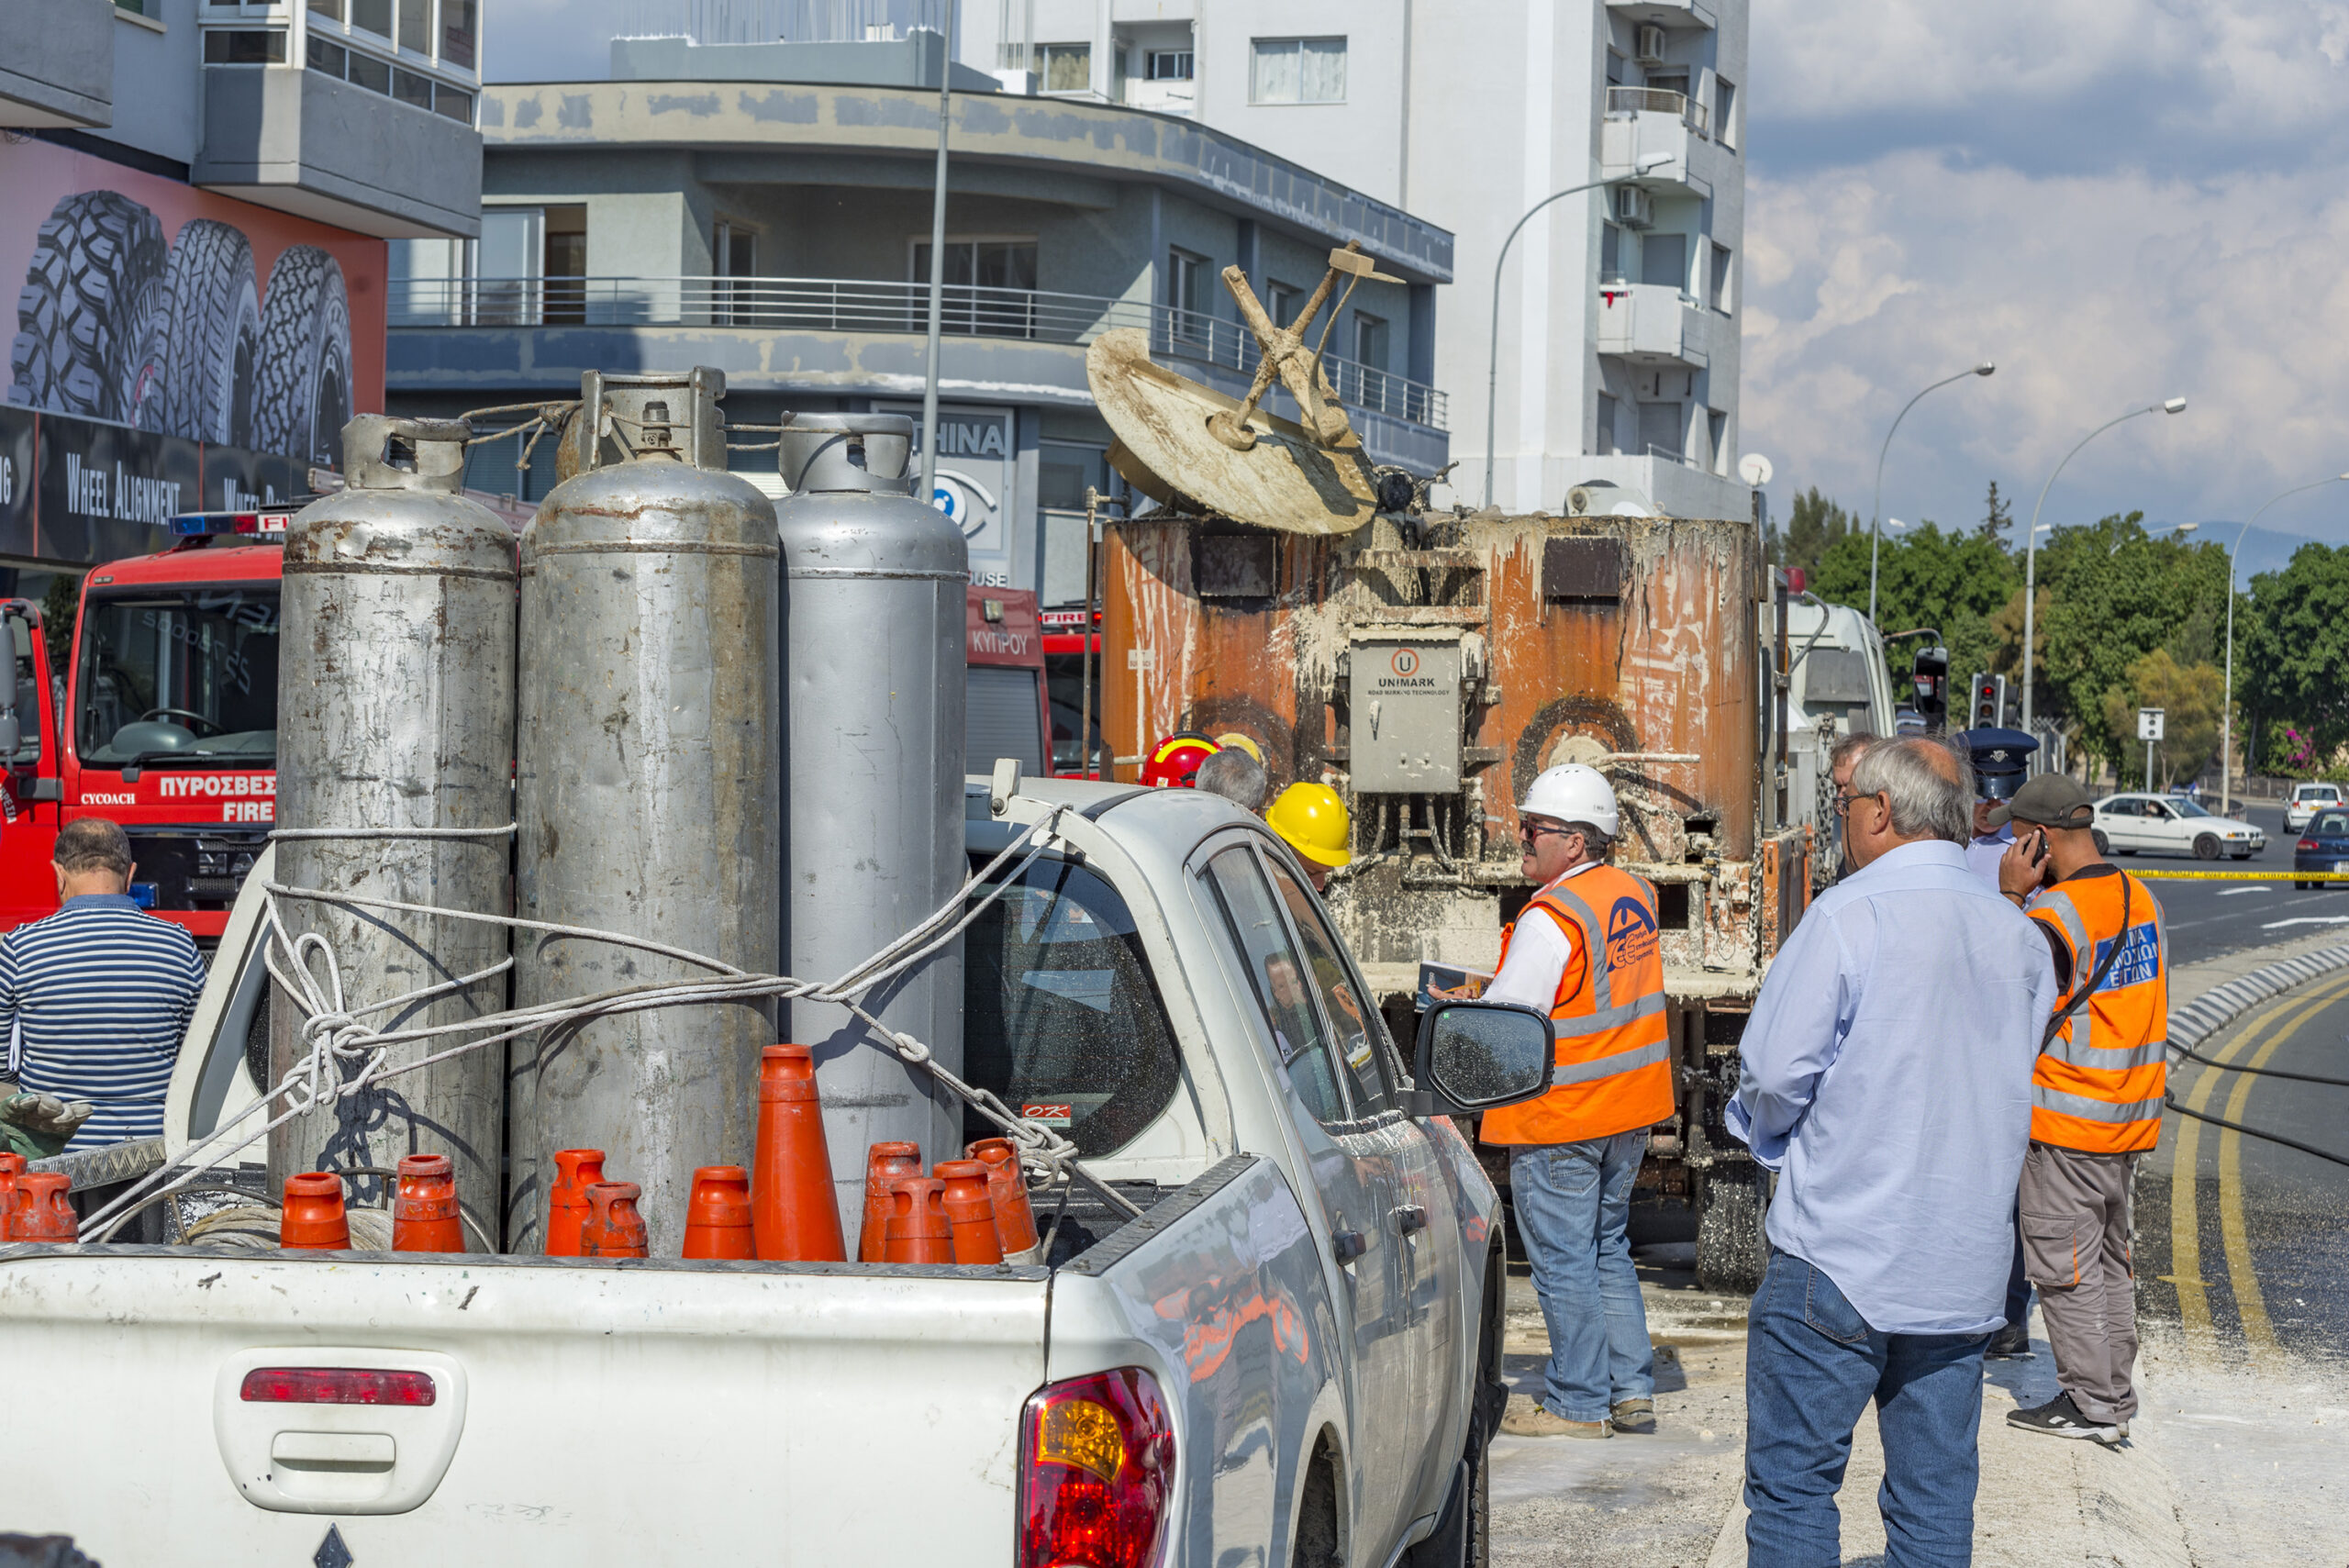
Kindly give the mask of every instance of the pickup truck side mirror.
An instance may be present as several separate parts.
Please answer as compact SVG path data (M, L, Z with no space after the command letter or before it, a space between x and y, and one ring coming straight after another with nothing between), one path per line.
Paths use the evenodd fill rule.
M1552 1021L1536 1008L1512 1004L1462 1000L1441 1003L1422 1014L1415 1054L1416 1089L1407 1096L1407 1108L1416 1115L1453 1115L1481 1113L1537 1097L1550 1088L1554 1053Z

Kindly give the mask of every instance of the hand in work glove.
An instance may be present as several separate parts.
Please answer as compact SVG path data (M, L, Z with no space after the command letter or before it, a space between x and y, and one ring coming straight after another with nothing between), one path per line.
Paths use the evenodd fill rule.
M93 1103L83 1101L67 1102L46 1093L28 1091L17 1093L0 1102L0 1119L37 1133L59 1139L70 1139L94 1112Z

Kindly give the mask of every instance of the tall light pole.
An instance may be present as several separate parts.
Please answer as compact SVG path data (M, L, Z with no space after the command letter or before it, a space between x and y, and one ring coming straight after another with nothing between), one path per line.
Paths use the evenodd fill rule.
M918 497L925 506L936 504L937 435L941 346L942 311L952 74L953 64L955 0L948 0L941 47L938 106L939 125L935 166L926 335L924 388L920 426L921 461Z
M2074 456L2098 436L2130 418L2157 411L2172 415L2184 412L2188 400L2181 395L2130 411L2092 430L2065 455L2047 480L2034 506L2026 548L2025 619L2023 628L2021 728L2029 733L2033 717L2033 629L2035 590L2035 554L2039 515L2050 488Z
M2229 553L2229 586L2221 737L2221 816L2228 815L2231 806L2232 770L2232 629L2237 558L2252 524L2271 506L2290 496L2337 483L2349 482L2349 473L2298 486L2277 495L2254 512L2243 523Z
M1483 505L1489 508L1494 503L1495 461L1497 421L1497 346L1502 269L1512 244L1528 221L1548 206L1565 197L1621 182L1673 161L1671 153L1656 152L1642 155L1635 162L1633 175L1620 175L1585 183L1555 193L1538 203L1520 217L1503 242L1495 263L1488 368L1487 404L1487 436L1485 466Z
M1880 543L1881 489L1884 463L1890 441L1909 411L1928 394L1968 376L1987 377L1995 373L1995 362L1985 361L1974 367L1932 384L1913 396L1896 417L1882 444L1876 473L1875 497L1871 514L1871 562L1868 617L1872 625L1877 615L1877 570Z

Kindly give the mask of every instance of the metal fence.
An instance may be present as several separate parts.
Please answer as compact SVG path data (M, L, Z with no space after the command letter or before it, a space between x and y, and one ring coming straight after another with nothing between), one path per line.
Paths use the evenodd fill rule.
M392 283L388 321L395 328L697 327L757 330L917 335L927 331L929 286L926 283L751 277L612 277L400 279ZM943 290L941 330L948 335L1082 346L1114 328L1148 330L1153 351L1252 374L1260 357L1252 336L1240 321L1141 301L1029 290L948 284ZM1322 367L1343 404L1440 429L1449 428L1445 393L1388 371L1330 355Z
M1635 115L1641 113L1656 113L1673 116L1699 136L1709 136L1708 106L1679 92L1659 88L1611 86L1608 90L1606 109L1609 117Z

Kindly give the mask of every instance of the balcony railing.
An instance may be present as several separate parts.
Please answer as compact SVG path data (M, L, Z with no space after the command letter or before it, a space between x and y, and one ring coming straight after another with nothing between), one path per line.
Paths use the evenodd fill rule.
M1675 117L1699 137L1709 137L1709 114L1706 105L1675 90L1645 87L1609 86L1607 95L1607 114L1611 117L1654 113Z
M927 331L929 286L926 283L745 277L551 277L542 278L399 279L391 283L388 324L395 328L700 327L752 330L918 335ZM1154 352L1210 363L1244 374L1253 373L1259 355L1252 335L1238 321L1147 302L1039 291L948 284L943 291L941 329L948 335L1083 346L1113 328L1147 329ZM1438 389L1361 362L1325 355L1322 366L1345 406L1447 429L1446 395Z

